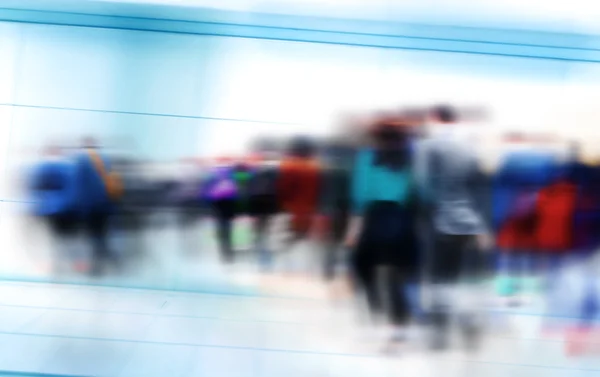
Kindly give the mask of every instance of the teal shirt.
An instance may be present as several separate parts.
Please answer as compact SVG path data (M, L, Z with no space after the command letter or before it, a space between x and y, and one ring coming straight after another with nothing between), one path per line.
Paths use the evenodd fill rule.
M366 149L359 152L356 161L353 175L352 196L354 210L356 214L362 214L368 203L374 201L394 201L402 204L408 199L411 182L410 174L408 169L404 169L399 171L393 171L384 167L373 165L374 153L371 149Z

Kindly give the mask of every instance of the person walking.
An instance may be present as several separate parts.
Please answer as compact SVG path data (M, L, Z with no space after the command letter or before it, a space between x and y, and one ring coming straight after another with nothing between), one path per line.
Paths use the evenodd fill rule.
M235 178L234 163L230 158L223 157L218 159L216 164L209 171L202 188L203 196L211 208L216 222L217 238L221 261L227 264L233 263L235 259L235 252L233 244L233 223L239 211L239 189Z
M92 248L92 262L91 275L96 276L103 275L109 263L118 268L118 261L116 256L112 251L109 244L110 219L116 208L116 204L122 194L121 178L112 170L110 159L106 154L102 153L95 139L88 137L83 140L83 150L77 159L77 173L79 208L84 228L90 240Z
M398 346L407 339L407 331L411 318L411 313L408 296L406 290L410 281L417 278L420 262L415 235L415 196L411 168L411 156L408 134L400 127L379 120L372 129L370 147L359 150L352 175L352 192L351 196L354 215L349 226L345 241L346 246L353 249L350 262L354 282L356 287L365 294L369 310L376 321L383 319L385 325L391 325L390 337L385 348ZM380 289L380 282L383 276L385 289ZM381 275L382 267L386 274Z
M280 165L277 187L279 202L283 211L290 217L288 225L289 235L286 246L290 264L295 264L293 249L300 242L309 239L318 210L319 198L322 181L322 169L316 157L316 147L312 139L305 137L296 137L291 141L287 155L283 159ZM313 255L301 255L307 259L307 265L313 266ZM297 267L287 266L292 269Z
M76 173L75 164L63 155L61 148L52 145L45 148L44 159L33 170L29 184L29 189L33 203L33 213L44 220L49 225L55 240L55 253L53 257L54 269L56 273L63 273L65 262L71 263L70 255L65 255L65 251L70 250L68 239L74 235L75 231L77 218L76 207L77 202Z
M476 289L467 289L466 285L459 284L466 280L472 284L477 282L478 274L483 271L483 259L479 252L491 247L491 240L484 219L485 179L476 156L457 134L458 116L455 110L449 106L439 106L430 111L430 123L427 125L429 136L416 146L415 174L421 197L427 208L430 217L429 232L433 240L428 256L426 277L429 281L429 301L428 316L432 326L431 348L440 350L448 347L452 314L458 314L458 321L469 346L473 346L477 342L481 327L475 315L478 294Z
M279 213L279 205L277 195L277 185L279 173L279 163L274 157L267 154L262 158L256 158L254 165L252 177L248 183L248 209L249 215L253 217L254 243L254 248L259 259L259 263L262 270L267 270L272 267L273 253L269 246L269 239L273 217Z

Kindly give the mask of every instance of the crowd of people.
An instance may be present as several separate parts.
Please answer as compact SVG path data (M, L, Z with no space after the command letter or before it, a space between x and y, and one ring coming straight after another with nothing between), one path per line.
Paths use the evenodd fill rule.
M400 111L347 120L346 127L328 141L307 137L293 137L283 151L260 144L245 158L222 157L194 165L191 175L166 186L160 200L178 209L183 225L205 218L214 220L220 258L225 265L235 263L238 255L233 238L236 217L252 218L253 249L261 269L272 272L275 268L274 260L308 239L314 241L324 281L346 280L365 301L375 323L392 326L386 344L392 348L410 339L411 323L424 320L431 327L430 347L443 350L449 346L452 324L457 322L468 347L476 347L483 331L480 296L473 290L456 290L462 281L477 282L499 271L504 277L497 293L513 295L524 286L521 272L511 267L515 259L535 255L534 261L558 260L575 249L594 250L600 242L593 231L600 223L600 200L595 193L597 170L578 161L577 152L561 158L554 153L524 142L525 136L512 135L506 156L494 174L484 171L476 151L454 132L461 123L461 113L451 106L439 106L429 109ZM94 262L90 271L99 275L114 258L106 239L111 216L123 210L127 195L137 197L114 168L110 158L98 150L95 140L86 139L81 151L68 160L57 160L60 151L49 147L46 158L33 173L29 185L35 201L35 213L46 220L58 235L67 233L80 223L92 239ZM276 247L269 241L275 219L285 215L287 226L285 241ZM424 288L416 303L408 292L414 285ZM415 305L423 309L421 314L414 310Z

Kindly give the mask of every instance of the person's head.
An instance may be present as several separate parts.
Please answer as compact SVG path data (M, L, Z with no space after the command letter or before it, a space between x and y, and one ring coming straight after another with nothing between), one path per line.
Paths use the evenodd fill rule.
M91 149L98 148L99 146L97 141L94 137L88 136L87 136L82 139L82 147L85 149Z
M373 127L371 131L371 143L374 148L376 159L376 164L382 165L394 170L401 169L409 162L409 137L408 128L404 125L395 123L391 124L386 122L378 122Z
M458 115L456 110L452 107L448 105L437 105L431 109L431 117L433 121L438 123L445 124L452 124L458 122Z
M408 136L407 133L407 128L400 125L384 123L375 124L372 130L371 137L373 146L377 149L396 149L404 145L407 141Z
M297 136L292 139L289 145L287 155L290 157L300 158L305 159L309 159L315 157L317 150L314 142L310 138L303 136Z

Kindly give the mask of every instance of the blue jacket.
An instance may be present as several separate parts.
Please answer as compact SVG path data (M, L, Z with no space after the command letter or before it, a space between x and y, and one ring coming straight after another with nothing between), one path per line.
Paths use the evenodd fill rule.
M32 197L33 205L32 209L35 214L41 216L48 216L71 212L75 212L77 207L77 195L76 166L72 162L56 160L43 162L36 166L33 170L30 178L29 189ZM61 183L60 188L43 188L44 177L53 176L59 179Z
M77 175L77 189L79 193L78 198L78 209L81 215L86 215L97 212L111 212L114 208L114 204L107 191L103 180L100 174L97 170L90 156L85 152L76 157ZM103 160L106 172L111 172L111 167L110 162L106 157L100 154Z
M493 182L492 215L494 228L498 229L503 225L509 214L517 197L522 193L524 189L531 190L538 190L554 181L558 176L560 172L560 167L552 153L539 151L521 151L508 154L503 161L494 178Z

